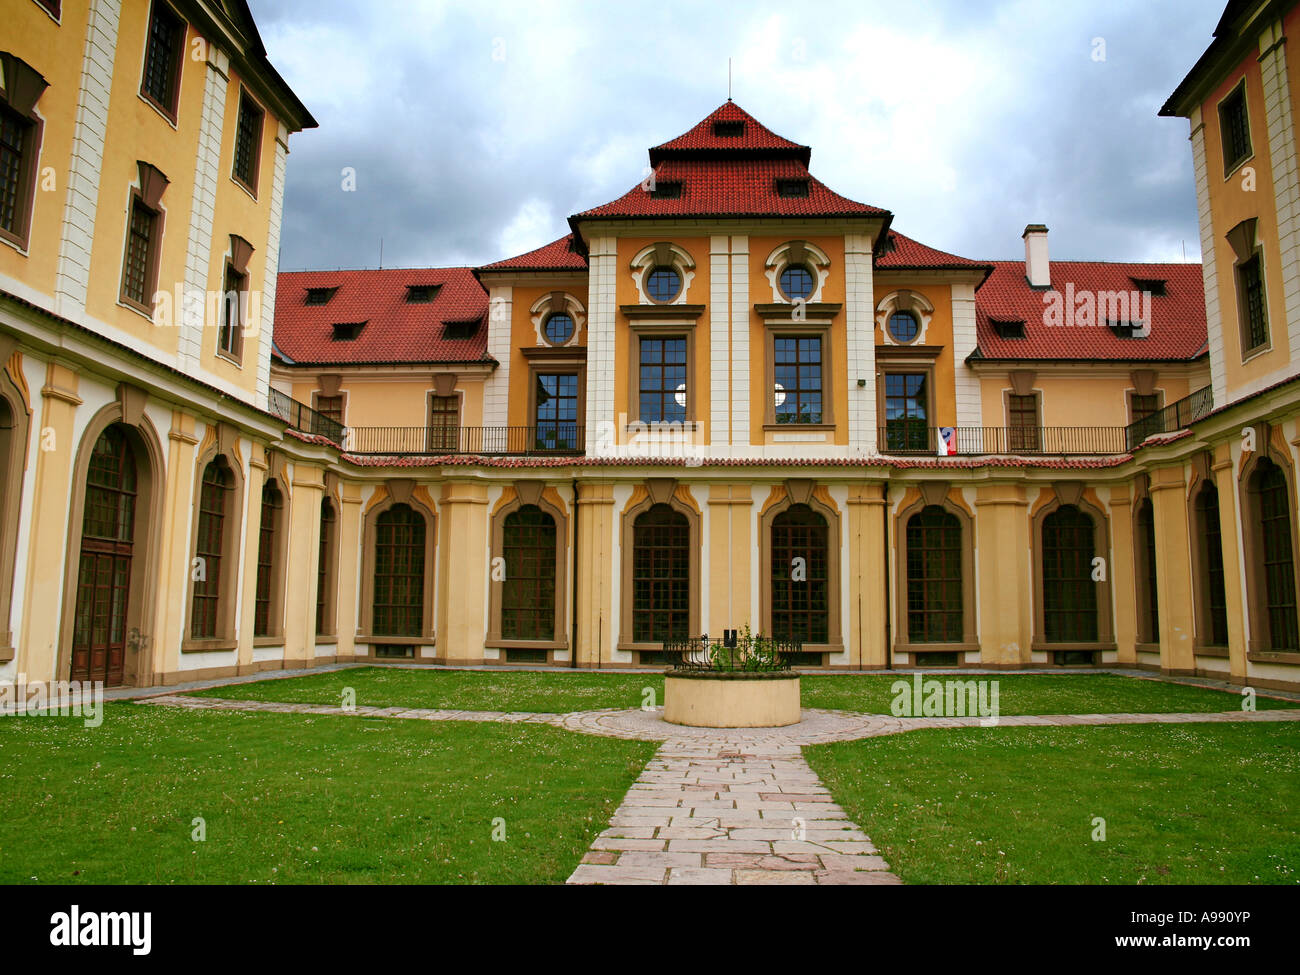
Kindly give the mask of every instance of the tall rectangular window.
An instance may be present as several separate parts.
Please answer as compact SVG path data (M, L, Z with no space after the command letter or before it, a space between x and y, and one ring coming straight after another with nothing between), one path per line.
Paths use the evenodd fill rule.
M1040 430L1038 400L1037 394L1032 393L1024 395L1008 394L1008 403L1009 449L1016 451L1038 451L1040 447Z
M640 388L639 419L643 422L684 422L686 418L687 376L687 343L684 337L655 338L640 339Z
M324 417L342 426L344 413L344 399L343 395L328 396L317 394L315 400L315 409Z
M787 336L776 336L773 342L775 389L775 422L779 424L819 424L823 423L822 341L821 337Z
M242 337L246 304L247 275L240 273L227 264L225 276L222 307L222 317L218 340L218 349L221 354L236 361L240 360L242 353Z
M156 263L158 214L137 197L132 200L123 275L122 297L144 310L151 311L151 300L155 287L157 270Z
M1137 422L1159 411L1159 394L1153 394L1145 395L1133 393L1130 397L1131 422Z
M33 164L32 155L32 122L0 104L0 229L10 238L25 245L28 225L30 171Z
M250 97L247 92L241 92L239 111L235 142L233 176L256 196L264 113Z
M429 418L427 430L427 450L451 452L459 450L460 440L460 398L454 394L450 396L441 396L433 395L429 397Z
M885 409L886 443L888 450L924 451L929 449L927 373L890 373L885 375Z
M1250 352L1266 345L1269 341L1261 256L1256 252L1247 260L1237 265L1237 273L1243 347L1243 352Z
M535 449L546 450L571 450L577 448L578 398L578 376L574 373L538 374L535 392L536 402L536 414Z
M176 117L179 92L179 81L183 59L185 25L166 3L156 0L151 10L141 91L144 96L174 121Z
M1251 155L1251 145L1244 82L1219 105L1220 128L1224 159L1224 169L1225 175L1233 171L1237 166Z

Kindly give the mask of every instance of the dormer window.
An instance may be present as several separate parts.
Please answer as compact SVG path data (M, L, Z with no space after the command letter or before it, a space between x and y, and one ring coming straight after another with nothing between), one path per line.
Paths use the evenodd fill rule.
M338 289L335 287L310 287L306 289L305 305L323 305L328 303Z
M1130 322L1108 322L1108 327L1116 337L1126 339L1140 339L1148 337L1149 331L1143 322Z
M476 320L469 322L449 322L444 325L443 338L447 340L463 340L473 338L478 331L479 324Z
M991 320L990 323L996 335L1001 338L1008 339L1025 339L1025 322L1021 320Z
M745 132L745 123L742 121L718 121L713 124L713 133L715 137L726 138L739 138L744 136Z
M678 199L682 197L683 184L679 181L657 181L651 191L652 198L669 199Z
M1163 279L1153 279L1133 277L1131 279L1137 289L1141 292L1148 293L1153 297L1164 297L1166 294L1166 281Z
M407 285L406 303L428 303L432 302L439 292L441 285Z
M356 340L367 322L353 322L351 323L334 323L332 338L337 341L347 341Z
M809 179L777 179L776 186L778 195L783 198L807 198L809 194Z

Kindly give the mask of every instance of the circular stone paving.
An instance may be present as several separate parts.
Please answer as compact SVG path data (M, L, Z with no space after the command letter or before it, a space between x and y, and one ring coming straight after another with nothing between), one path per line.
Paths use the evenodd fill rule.
M565 714L560 721L561 726L572 731L615 738L707 744L721 742L743 742L748 750L762 746L789 747L849 740L896 733L904 729L905 723L891 716L805 708L798 724L774 728L713 728L676 725L663 721L662 708L590 711Z

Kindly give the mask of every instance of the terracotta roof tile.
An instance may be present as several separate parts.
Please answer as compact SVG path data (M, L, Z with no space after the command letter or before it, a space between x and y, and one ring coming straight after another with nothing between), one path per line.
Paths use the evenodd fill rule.
M1164 280L1165 295L1151 297L1150 334L1143 338L1120 338L1103 322L1090 325L1050 325L1045 322L1045 290L1030 288L1022 261L992 261L993 271L976 292L978 358L999 359L1159 361L1196 359L1205 353L1207 338L1202 269L1200 264L1152 264L1064 261L1050 263L1051 289L1061 294L1061 305L1087 291L1094 299L1101 293L1125 292L1131 294L1139 290L1138 280ZM1024 338L1004 338L995 331L993 321L1024 321ZM1130 319L1140 319L1140 313L1131 310ZM1096 317L1106 319L1104 306Z
M656 165L661 159L708 153L736 153L773 152L801 159L806 166L810 153L810 148L781 137L760 123L751 115L734 102L728 100L682 135L652 148L650 152L651 165ZM717 128L720 122L723 129Z
M964 268L993 270L989 262L976 261L932 248L892 230L887 236L887 244L878 250L875 262L876 266L883 269L937 269Z
M492 263L478 268L477 272L505 270L571 270L586 271L588 267L587 259L577 250L574 234L570 234L527 253Z
M283 272L277 278L274 343L281 357L292 364L340 364L464 362L494 361L487 353L487 295L469 267L448 268ZM432 301L423 303L406 301L410 285L439 285ZM334 340L335 323L366 323L355 340ZM306 304L308 288L338 288L325 304ZM467 326L450 336L448 326Z

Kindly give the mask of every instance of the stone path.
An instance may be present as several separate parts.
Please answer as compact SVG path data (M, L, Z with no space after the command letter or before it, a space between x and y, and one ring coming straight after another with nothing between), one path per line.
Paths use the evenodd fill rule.
M143 704L199 709L374 717L434 721L464 721L544 724L592 735L664 742L567 882L571 884L698 885L725 884L900 884L869 839L843 812L802 757L801 746L895 734L926 728L1014 727L1298 721L1300 709L1245 712L1004 716L993 722L978 718L909 718L825 710L803 710L800 723L786 728L715 729L678 726L663 722L661 710L612 709L562 714L300 704L161 695L140 699Z

